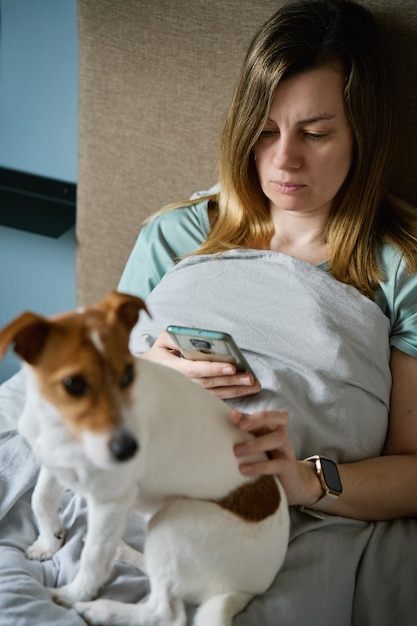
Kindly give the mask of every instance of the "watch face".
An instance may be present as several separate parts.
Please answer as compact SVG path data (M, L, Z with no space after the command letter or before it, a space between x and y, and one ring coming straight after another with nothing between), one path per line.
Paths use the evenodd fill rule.
M324 479L327 485L330 490L340 494L342 491L342 487L339 475L336 464L328 459L321 457L320 460Z

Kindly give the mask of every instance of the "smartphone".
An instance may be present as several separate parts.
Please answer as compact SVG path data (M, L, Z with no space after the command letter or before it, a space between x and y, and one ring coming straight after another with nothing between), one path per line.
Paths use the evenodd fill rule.
M230 334L222 332L169 325L166 330L177 344L182 356L191 360L206 360L231 363L235 365L238 372L245 372L251 374L256 381L256 376L248 362Z

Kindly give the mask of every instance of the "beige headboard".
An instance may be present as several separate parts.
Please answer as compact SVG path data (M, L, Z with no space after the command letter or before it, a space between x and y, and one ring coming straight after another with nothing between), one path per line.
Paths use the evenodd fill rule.
M79 40L79 159L77 213L77 288L79 305L92 302L117 285L120 275L144 218L165 204L188 198L194 191L207 188L216 182L216 157L219 133L246 49L257 28L282 4L282 0L126 0L78 0ZM395 89L399 111L400 163L395 175L395 190L417 205L417 1L411 0L364 0L364 4L374 10L388 26L387 34L395 68Z

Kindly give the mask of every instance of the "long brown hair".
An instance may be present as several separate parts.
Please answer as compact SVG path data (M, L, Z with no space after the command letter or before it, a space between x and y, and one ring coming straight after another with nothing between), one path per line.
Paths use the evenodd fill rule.
M373 17L365 8L349 0L302 0L284 6L258 31L249 48L223 130L219 159L219 178L221 189L218 198L218 218L209 235L196 254L221 252L235 247L268 248L274 229L268 208L268 202L261 189L254 162L253 150L267 119L276 88L280 81L313 68L336 62L342 65L345 73L344 108L353 130L355 147L352 168L334 201L325 236L329 249L329 263L332 273L338 280L355 286L371 298L382 277L376 259L376 243L382 240L393 244L403 253L410 271L417 270L417 220L415 211L387 194L395 147L389 77L377 26Z

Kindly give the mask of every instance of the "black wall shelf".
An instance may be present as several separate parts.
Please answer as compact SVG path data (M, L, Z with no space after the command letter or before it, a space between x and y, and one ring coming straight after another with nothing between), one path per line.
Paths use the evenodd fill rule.
M76 213L76 184L5 168L0 166L0 225L57 238L69 229L75 225Z

